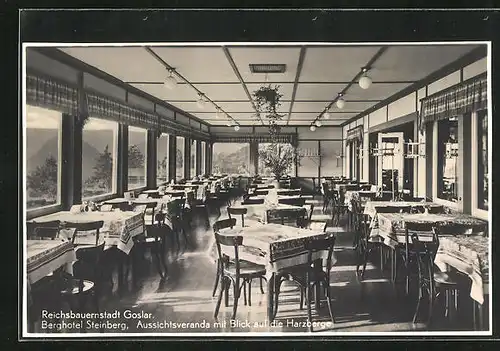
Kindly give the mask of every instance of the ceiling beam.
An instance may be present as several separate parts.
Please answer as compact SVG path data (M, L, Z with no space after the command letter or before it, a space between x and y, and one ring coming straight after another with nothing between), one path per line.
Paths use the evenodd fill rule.
M249 100L249 101L254 109L262 125L264 125L264 122L260 116L249 91L237 67L230 53L228 48L222 45L222 49L226 57L234 72L241 84Z
M239 125L239 123L219 106L204 93L197 88L181 74L171 66L165 61L155 52L149 47L145 45L144 49L149 53L158 61L168 70L174 71L177 76L186 83L200 95L217 107L217 108L228 116L235 123Z
M300 81L300 80L296 83L301 84L328 85L345 85L350 83L350 81ZM416 82L412 80L394 80L390 81L373 81L372 84L412 84ZM242 82L202 82L191 82L191 84L198 85L238 85ZM128 81L124 83L130 84L153 85L162 85L165 83L161 81ZM273 81L272 84L295 84L295 81ZM248 84L254 84L258 85L269 84L270 82L262 81L264 82L245 82ZM178 82L179 85L190 84L183 82Z
M365 65L364 67L369 68L379 59L388 48L387 46L382 46L375 54ZM340 92L343 96L347 92L350 87L358 81L358 79L364 74L361 69L353 78L350 83L346 85L344 89ZM312 121L311 125L315 123L324 113L325 111L329 110L334 103L338 100L339 96L337 95L333 100L327 107L323 112L322 112Z
M306 53L306 49L305 47L301 47L301 48L297 65L296 74L295 78L292 92L290 105L287 120L287 126L292 112L292 111L296 94L301 73Z
M296 103L322 103L329 102L332 100L297 100L297 99L293 101ZM233 99L234 100L213 100L214 102L225 103L238 103L249 102L246 99L242 100L241 99L237 100ZM346 102L370 103L376 103L381 101L383 100L350 100L346 99ZM196 102L196 100L164 100L165 102L176 103L183 103ZM291 100L286 99L288 100L280 100L283 102L291 102ZM335 113L333 110L331 113Z
M405 88L389 97L350 119L342 125L346 125L387 105L407 95L424 87L429 84L442 78L482 58L487 56L487 51L486 46L480 46L452 62L444 66L438 70L430 74L421 80Z

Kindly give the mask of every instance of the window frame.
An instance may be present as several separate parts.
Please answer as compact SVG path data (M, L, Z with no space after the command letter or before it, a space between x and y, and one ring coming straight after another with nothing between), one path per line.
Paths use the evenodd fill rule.
M214 154L216 150L215 145L219 144L224 145L232 145L236 144L238 145L242 145L241 149L248 146L248 150L247 164L246 162L248 173L251 174L252 164L252 154L251 156L252 151L250 142L214 142L211 146L209 150L211 154L212 159L211 160L210 168L208 172L204 172L202 173L216 174L214 167L215 165L214 161L215 159L215 154ZM221 173L226 173L230 174L230 172L223 172ZM207 152L205 156L209 155L208 154ZM235 173L239 173L241 172L237 172ZM206 159L205 162L207 162Z
M166 153L167 157L166 174L166 178L165 183L168 183L169 179L169 171L170 167L169 166L171 161L170 148L170 139L171 135L168 133L162 133L160 137L156 141L156 178L155 183L157 187L159 186L158 171L158 160L159 162L158 154L159 156L158 149L159 141L162 137L166 136L167 140L167 148Z
M433 201L437 204L443 205L457 211L463 211L462 192L463 184L458 186L458 201L454 202L445 200L438 197L438 170L439 166L438 153L438 121L433 122L432 148L433 152L432 159L433 170L432 171L432 197ZM458 147L459 151L463 149L463 138L460 137L460 133L464 132L460 129L464 127L462 123L463 116L458 114L457 118L458 122ZM457 160L458 173L463 175L463 152L459 152Z
M488 210L483 209L478 206L478 199L476 189L477 191L479 173L478 169L479 161L479 138L478 131L479 133L478 113L479 111L472 112L471 117L471 128L472 162L471 183L472 181L471 202L471 212L473 216L486 220L489 220L489 212L491 209L491 193L492 189L491 184L491 171L492 159L491 146L492 142L491 127L491 119L490 110L486 110L486 117L488 120L488 156L489 176L490 182L488 190L489 201L488 204Z
M185 144L186 136L180 135L176 135L175 143L176 147L175 154L175 173L173 178L176 182L183 179L186 179L186 151ZM179 178L177 174L178 169L177 164L177 150L180 148L178 147L182 147L182 153L183 161L181 169L181 175ZM182 140L181 144L179 141Z
M143 128L128 125L128 132L127 149L122 151L126 153L127 161L127 168L126 191L135 191L133 192L141 191L147 189L148 175L148 156L147 152L148 144L148 130ZM130 174L129 173L130 168L128 156L128 151L130 148L130 128L139 129L144 130L145 142L145 148L146 150L144 156L144 169L145 173L144 174L145 184L136 188L131 188L129 181Z
M25 104L24 107L23 130L27 131L27 107L30 106L56 112L60 114L59 124L57 133L58 137L58 157L57 162L58 166L57 177L57 190L56 203L29 209L27 206L27 198L28 200L27 191L28 189L27 174L25 170L23 179L24 183L24 196L23 207L24 205L27 220L63 210L62 195L63 191L62 190L63 185L62 182L62 159L63 155L62 132L64 113L59 111L33 105ZM24 132L23 151L23 160L24 167L27 168L27 159L26 155L27 145L26 132Z
M86 198L83 195L84 184L84 180L82 178L81 189L81 197L82 201L101 201L109 199L117 196L119 187L118 181L119 177L118 173L119 147L119 123L114 121L109 120L97 117L89 117L89 118L101 120L115 124L115 127L113 131L113 145L112 154L113 158L112 173L112 192L98 195ZM83 132L84 134L85 125L82 129L82 146L84 139ZM83 163L83 146L82 148L82 165Z

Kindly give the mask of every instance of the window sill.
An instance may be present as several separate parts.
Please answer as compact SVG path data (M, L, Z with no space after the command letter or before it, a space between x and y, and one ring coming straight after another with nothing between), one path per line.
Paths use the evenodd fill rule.
M100 202L108 200L119 196L118 195L117 193L107 193L109 194L104 194L91 197L87 198L82 198L82 202L85 201Z
M489 211L477 208L473 209L472 210L472 214L473 216L484 220L489 221Z
M436 196L434 196L433 201L434 202L437 204L445 206L450 208L451 209L461 212L463 211L463 206L461 202L453 202L441 199Z
M26 211L26 220L31 220L35 218L47 215L61 211L63 210L62 204L54 204L56 205L51 205L29 210Z

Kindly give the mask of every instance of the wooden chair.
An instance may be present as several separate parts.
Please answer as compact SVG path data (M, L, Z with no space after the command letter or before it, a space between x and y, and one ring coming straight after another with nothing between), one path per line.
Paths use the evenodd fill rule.
M75 241L78 236L79 232L84 232L95 231L95 246L99 246L99 239L100 229L102 229L104 222L102 221L91 221L87 222L65 222L62 228L69 229L74 229L72 237L72 242L75 246Z
M187 249L188 245L189 245L186 231L185 224L183 220L183 210L185 206L185 199L180 199L178 198L167 203L167 214L171 220L173 233L174 234L172 238L173 243L172 247L177 245L177 252L180 252L180 236L183 235L185 241L185 245L184 249Z
M28 239L50 239L52 240L58 237L61 227L61 223L58 219L54 221L42 222L27 222L27 235Z
M256 199L248 198L241 202L241 205L249 205L260 204L264 204L264 199Z
M219 260L218 264L221 283L220 290L220 294L216 306L213 318L217 319L223 295L225 296L225 304L227 308L229 304L229 287L233 284L233 296L234 300L233 305L232 319L235 319L237 310L239 297L240 297L242 288L248 286L249 295L248 296L248 303L251 307L251 283L253 279L264 277L267 271L264 266L253 264L247 262L243 265L239 258L239 248L243 243L243 236L233 235L225 235L220 233L221 227L235 225L236 220L233 218L216 222L213 227ZM232 247L234 250L234 258L230 259L229 256L222 254L222 246L227 247Z
M245 226L244 222L244 218L248 211L248 209L243 207L232 207L228 206L227 209L228 215L230 219L232 218L231 215L237 216L241 216L241 226L243 227Z
M304 248L307 253L307 263L305 264L281 270L275 280L274 295L273 300L274 304L273 309L273 320L276 316L278 311L280 287L283 282L290 279L299 285L300 291L300 309L303 309L304 295L307 308L307 316L309 327L309 331L312 332L312 319L311 306L312 302L311 293L313 288L317 285L322 285L325 292L329 313L332 323L335 323L333 312L331 299L330 274L332 267L332 260L335 243L335 234L328 234L326 238L318 239L305 242ZM314 254L320 251L327 251L327 255L325 269L323 269L323 265L315 265L315 261ZM319 298L317 297L316 303L319 303ZM318 305L315 309L319 309Z

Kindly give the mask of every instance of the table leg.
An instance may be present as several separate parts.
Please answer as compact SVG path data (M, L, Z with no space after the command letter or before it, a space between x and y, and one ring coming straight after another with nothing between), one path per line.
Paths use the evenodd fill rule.
M276 274L272 273L268 280L268 290L267 288L268 295L268 303L267 310L268 320L271 324L274 318L274 313L273 309L274 305L274 291Z

